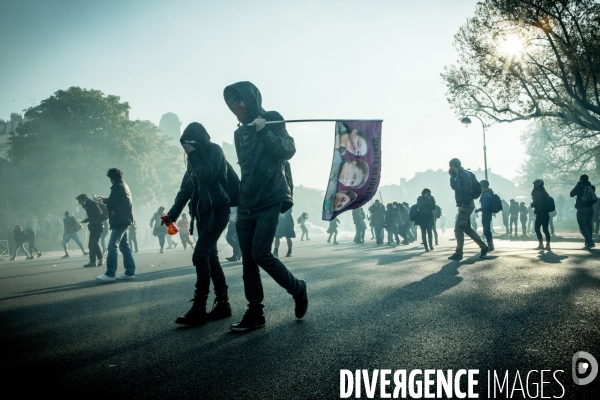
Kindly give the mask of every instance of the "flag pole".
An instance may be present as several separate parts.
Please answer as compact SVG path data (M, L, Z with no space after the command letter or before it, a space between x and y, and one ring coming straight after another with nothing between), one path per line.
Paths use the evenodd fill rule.
M384 122L380 119L302 119L300 120L291 120L271 121L267 121L266 124L288 123L309 122L335 122L340 121L344 122L346 121L369 122ZM254 124L248 124L245 126L251 126Z

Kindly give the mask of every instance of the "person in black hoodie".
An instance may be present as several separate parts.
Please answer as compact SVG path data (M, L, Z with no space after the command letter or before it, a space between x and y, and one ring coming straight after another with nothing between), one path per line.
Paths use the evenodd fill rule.
M417 200L417 205L419 212L416 224L420 227L422 240L426 251L433 250L433 239L432 234L434 219L434 211L436 207L435 200L429 189L425 188Z
M551 251L550 245L551 237L548 228L550 218L549 213L549 209L550 202L549 195L544 187L544 181L541 179L537 179L533 182L534 186L532 193L532 201L531 206L535 211L536 218L534 228L538 239L539 245L535 250L544 250ZM543 229L546 240L546 247L544 247L540 228Z
M168 213L162 217L161 224L168 225L178 219L188 202L190 206L191 221L197 220L198 239L192 257L192 262L195 267L197 277L192 307L185 315L177 318L175 323L185 325L202 325L208 321L231 317L231 308L228 299L226 280L218 258L217 241L229 223L230 209L230 200L227 190L228 186L227 171L228 165L221 147L211 142L209 134L200 123L194 122L187 126L179 140L187 154L187 168L173 205ZM206 305L210 289L211 278L214 286L215 296L213 308L210 313L206 313Z
M123 172L117 168L112 168L108 170L107 175L112 183L111 192L108 198L98 197L101 201L105 203L109 216L109 225L111 233L107 247L108 251L106 263L106 272L102 275L95 279L105 282L115 281L115 279L124 280L135 279L135 264L128 240L128 236L127 232L130 225L134 223L132 199L131 193L128 186L123 180ZM117 248L122 253L125 273L115 278L118 265L118 255Z
M588 175L582 174L577 184L570 193L570 197L576 197L577 220L582 234L585 240L585 245L582 249L589 250L595 246L592 235L593 230L592 221L594 212L593 210L593 206L597 199L595 192L595 186L591 185Z
M103 253L99 244L100 238L103 232L103 222L102 213L98 204L87 196L87 194L80 194L76 199L81 206L86 210L87 216L85 220L80 221L80 223L88 223L88 229L90 233L88 242L89 254L89 263L82 266L86 267L103 266ZM98 260L98 264L96 264L96 260Z
M263 288L260 276L259 266L263 269L295 299L295 316L301 319L307 311L308 301L305 281L297 279L271 251L279 216L293 206L291 173L288 160L292 158L296 151L294 140L288 133L283 122L266 125L266 122L283 121L283 117L275 111L266 112L262 107L261 93L255 85L249 82L239 82L224 88L224 101L240 122L233 136L241 172L237 228L242 253L244 286L249 308L240 322L231 325L230 329L234 331L244 331L264 327L265 321L263 310Z

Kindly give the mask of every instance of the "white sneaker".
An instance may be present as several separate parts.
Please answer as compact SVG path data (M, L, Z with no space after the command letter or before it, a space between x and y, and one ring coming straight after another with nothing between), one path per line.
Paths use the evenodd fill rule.
M97 280L106 282L110 282L115 281L116 278L114 277L110 277L105 274L96 277Z
M131 275L123 274L117 277L116 278L116 279L121 280L128 280L135 279L135 275Z

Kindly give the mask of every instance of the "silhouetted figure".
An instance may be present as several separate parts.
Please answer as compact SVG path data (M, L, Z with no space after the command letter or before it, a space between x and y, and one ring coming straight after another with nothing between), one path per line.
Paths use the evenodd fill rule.
M522 236L525 236L527 233L527 226L528 214L529 212L525 203L526 202L521 202L519 205L519 216L521 224L522 230Z
M388 238L387 243L389 245L393 244L393 238L396 233L397 236L397 216L392 203L388 203L386 206L386 210L384 215L385 219L384 227L388 234Z
M513 199L511 199L509 208L510 222L509 221L510 232L511 236L513 232L513 225L514 227L514 231L515 237L518 233L518 229L519 211L519 203L517 202Z
M16 225L13 231L13 235L15 243L15 246L13 254L10 260L15 260L18 254L19 250L23 250L26 255L26 259L33 259L33 256L29 253L25 247L26 239L25 234L22 229L21 225Z
M592 225L593 213L593 206L597 201L597 197L595 193L595 187L589 181L588 175L583 174L576 185L570 193L570 197L576 197L577 221L582 235L583 235L585 242L583 249L588 250L595 246L592 235L593 229Z
M103 221L102 212L98 204L87 196L87 194L80 194L76 199L82 208L86 210L87 218L79 223L88 223L89 236L88 240L89 256L89 262L82 266L87 267L96 267L96 259L98 262L97 266L101 266L104 264L103 253L100 247L99 243L101 235L103 232Z
M157 237L159 241L160 253L164 253L164 249L165 241L167 234L167 226L162 223L162 217L166 215L165 212L165 207L160 206L157 211L153 215L150 221L150 227L153 228L153 236Z
M528 207L527 208L528 212L527 227L527 231L530 235L531 233L531 226L533 223L535 219L535 214L534 209L530 206Z
M132 223L128 229L129 241L131 243L131 247L134 253L138 253L139 249L137 239L137 227L135 223Z
M184 212L181 219L177 222L177 226L179 230L180 239L184 248L184 251L187 250L187 245L189 244L193 251L194 248L194 243L190 237L190 228L189 221L186 214Z
M80 247L82 251L84 256L88 254L84 249L80 236L78 232L81 230L81 226L77 220L67 211L64 213L65 217L63 220L64 230L62 244L65 254L62 258L68 258L69 254L67 249L67 245L70 240L74 240L76 244Z
M509 227L509 223L510 207L508 203L503 199L501 200L502 204L502 214L503 226L504 224L506 230L505 234L508 235L510 234Z
M375 202L369 207L369 211L371 216L371 221L372 223L377 245L383 245L383 233L385 222L385 214L386 208L381 204L379 200L375 200Z
M364 243L364 237L366 229L365 215L364 211L362 207L351 210L352 212L353 222L355 225L355 231L356 231L354 239L354 243Z
M544 187L544 181L541 179L536 179L533 183L534 187L532 191L532 200L531 207L534 208L536 216L535 225L534 225L539 244L536 250L544 250L551 251L550 243L551 239L548 227L550 216L549 216L551 205L551 201L549 195ZM546 239L546 247L544 247L541 233L541 229L543 229Z
M35 244L36 238L36 233L32 228L28 228L24 231L26 243L27 242L30 254L30 259L33 259L33 252L37 253L37 258L41 258L42 254L37 248Z
M334 218L333 220L329 221L329 227L327 231L328 234L329 232L329 236L327 242L331 244L331 238L333 235L334 241L333 239L333 244L338 244L337 239L338 231L337 226L338 226L340 222L338 218Z
M489 186L489 181L485 180L481 180L480 184L482 188L482 193L480 199L480 208L477 210L475 210L476 213L481 212L482 224L483 230L483 234L486 238L489 251L494 251L493 237L492 232L491 226L493 214L491 207L494 194L493 190Z
M416 223L420 228L422 241L425 249L427 251L433 250L433 236L434 212L436 208L435 198L431 194L431 189L424 188L420 197L417 198L418 216Z
M303 212L298 219L298 222L300 226L302 233L301 237L301 241L304 241L304 237L306 236L306 240L309 241L308 230L306 227L306 221L308 218L308 213L304 212Z
M273 254L276 257L278 257L278 251L280 243L280 239L285 237L287 243L288 249L286 257L292 257L292 241L291 239L296 237L295 233L293 217L291 213L292 209L291 208L284 213L279 215L279 221L276 232L275 239L275 248Z
M233 256L226 258L228 261L233 262L241 260L242 255L236 229L237 215L237 207L231 207L231 213L230 218L227 230L226 239L228 243L233 249Z

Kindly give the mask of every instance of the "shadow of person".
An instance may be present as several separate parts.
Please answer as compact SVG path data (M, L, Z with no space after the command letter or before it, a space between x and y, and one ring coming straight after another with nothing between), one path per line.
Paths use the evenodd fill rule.
M558 263L562 263L562 260L564 260L568 258L568 256L561 256L551 251L540 251L538 257L540 260L546 263L556 264Z

